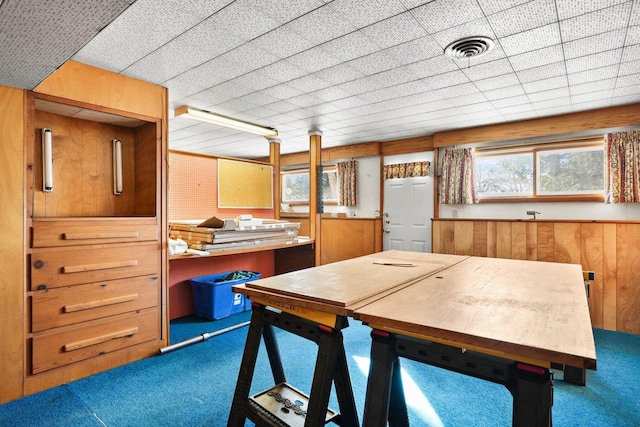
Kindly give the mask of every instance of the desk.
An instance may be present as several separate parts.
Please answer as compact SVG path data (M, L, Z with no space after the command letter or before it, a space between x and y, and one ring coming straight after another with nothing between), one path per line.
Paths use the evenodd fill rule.
M320 344L304 426L319 426L325 423L331 383L335 382L341 414L339 425L358 425L340 331L347 326L347 317L353 317L369 324L373 329L371 369L365 407L364 426L386 425L387 418L397 416L393 425L408 425L398 372L399 358L409 356L398 351L397 342L412 343L417 355L423 354L422 346L435 344L450 356L451 351L471 356L457 362L488 366L489 374L479 377L508 385L514 396L514 425L526 424L517 417L528 416L529 401L534 400L535 426L551 420L552 386L549 368L551 361L581 368L595 369L595 350L580 266L575 265L544 263L409 252L388 251L273 277L234 287L235 291L248 295L255 304L228 424L239 427L248 418L266 425L287 425L258 416L250 404L249 389L261 336L265 341L275 382L284 382L284 376L271 328L281 317L271 315L267 307L278 309L286 319L282 324L300 324L287 329L291 332L314 330L313 337L306 336Z

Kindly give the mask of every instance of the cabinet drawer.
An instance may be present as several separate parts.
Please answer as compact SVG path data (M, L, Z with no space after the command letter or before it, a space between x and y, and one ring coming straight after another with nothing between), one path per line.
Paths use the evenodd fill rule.
M154 222L144 222L140 221L116 223L112 222L108 223L98 221L79 224L75 222L71 223L63 221L47 222L33 222L33 238L32 247L36 248L43 247L52 247L86 245L158 240L158 225Z
M145 244L124 244L116 246L93 248L77 248L66 250L33 250L31 256L31 290L48 289L65 286L98 282L109 280L153 274L159 274L160 256L159 243Z
M129 313L67 327L60 328L34 334L32 341L33 349L32 370L35 374L114 351L144 342L160 338L160 316L157 309L151 309L136 313Z
M157 275L123 279L84 285L58 288L35 292L32 297L32 332L68 325L146 308L157 307L159 303L159 288L160 284Z

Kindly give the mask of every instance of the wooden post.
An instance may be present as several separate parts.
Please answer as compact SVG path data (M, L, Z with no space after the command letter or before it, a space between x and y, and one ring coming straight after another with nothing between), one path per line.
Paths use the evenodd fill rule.
M318 171L321 164L321 154L322 148L321 146L322 132L318 131L309 131L310 142L309 159L309 208L310 230L310 238L315 240L315 265L318 266L321 264L321 212L318 212L319 202L317 198L318 194Z
M280 219L280 208L282 184L281 185L280 162L280 139L276 138L268 138L270 153L270 162L273 166L273 192L274 214L274 219Z

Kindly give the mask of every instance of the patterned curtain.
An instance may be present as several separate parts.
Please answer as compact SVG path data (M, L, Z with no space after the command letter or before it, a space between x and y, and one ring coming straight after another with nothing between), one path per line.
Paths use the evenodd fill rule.
M465 149L445 150L443 156L443 163L441 180L440 203L447 204L471 204L476 203L474 167L474 152L473 148L467 148Z
M357 206L357 160L352 160L343 162L337 163L337 172L340 192L339 197L339 205L346 206Z
M640 131L628 131L626 132L620 132L610 133L605 136L605 146L607 161L605 162L607 169L607 180L606 203L640 203Z
M429 176L430 172L430 161L424 161L422 162L404 163L389 165L385 165L383 169L383 178L385 179L405 178Z

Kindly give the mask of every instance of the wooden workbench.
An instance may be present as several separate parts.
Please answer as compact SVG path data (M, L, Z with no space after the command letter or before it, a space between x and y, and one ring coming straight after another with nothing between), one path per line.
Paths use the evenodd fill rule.
M333 334L346 326L346 317L358 319L372 327L372 357L364 421L364 426L383 426L392 416L396 425L408 425L399 372L399 357L406 357L505 385L514 396L514 425L548 425L551 420L552 391L551 362L583 369L596 369L596 355L581 268L577 265L408 252L389 251L278 276L234 287L234 291L246 294L257 303L251 323L265 322L256 313L256 307L273 307L295 319L303 319L317 325L327 325ZM330 380L348 381L342 346L342 335L336 334L331 348L339 354L335 362L321 368L339 371L339 377ZM317 402L314 414L317 420L307 418L304 425L322 425L328 397ZM252 354L257 354L257 341L264 329L256 330L246 340L252 340ZM248 385L244 384L247 393L235 391L234 407L248 397ZM243 360L239 384L251 381L243 373L247 361ZM345 404L346 410L353 421L352 403ZM331 390L325 385L316 389L323 395ZM317 364L314 377L323 375ZM405 348L415 349L415 354L403 352Z

